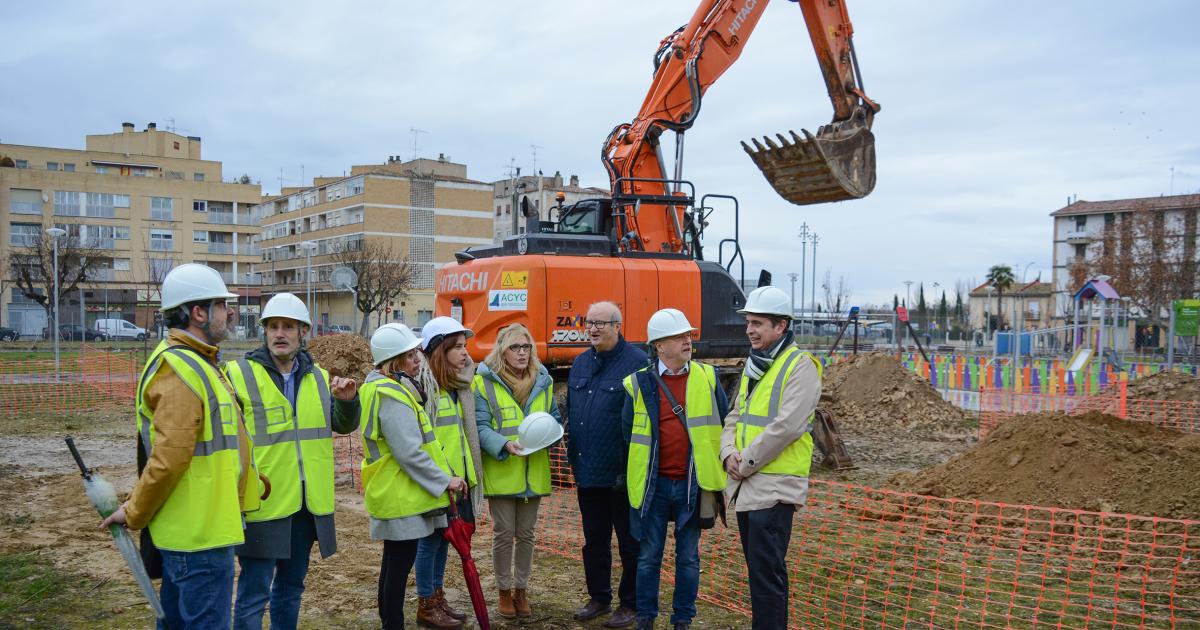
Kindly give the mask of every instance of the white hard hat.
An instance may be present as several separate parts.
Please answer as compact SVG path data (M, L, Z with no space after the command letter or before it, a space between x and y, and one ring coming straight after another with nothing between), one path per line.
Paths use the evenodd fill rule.
M162 281L161 290L161 310L165 311L195 301L238 298L236 294L229 292L219 273L214 269L198 263L188 263L172 268Z
M743 309L737 311L738 314L751 314L772 315L792 318L791 300L786 292L774 286L763 286L755 289L750 293Z
M551 445L563 437L564 429L552 415L546 412L534 412L526 416L518 428L518 444L520 448L517 455L526 456Z
M259 320L264 322L271 318L284 318L291 319L311 327L309 312L302 300L293 294L285 292L276 295L270 299L264 307Z
M370 340L370 345L374 364L378 366L388 360L403 354L419 346L421 341L413 331L403 324L395 323L390 323L382 326L373 333Z
M467 339L472 337L474 333L469 329L465 328L459 321L447 316L439 316L428 321L422 328L422 349L427 351L432 343L440 343L441 339L447 336L459 333L464 333Z
M695 331L684 314L680 310L673 308L664 308L652 314L648 321L647 328L647 341L650 342L684 333Z

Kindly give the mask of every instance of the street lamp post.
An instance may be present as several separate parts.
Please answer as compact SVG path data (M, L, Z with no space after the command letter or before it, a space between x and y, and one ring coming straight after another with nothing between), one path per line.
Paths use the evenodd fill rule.
M810 235L810 231L807 223L802 223L799 231L799 235L802 245L802 269L800 273L801 291L801 299L800 310L802 315L804 309L804 304L806 296L805 284L806 278L807 242Z
M299 244L305 250L306 264L306 305L309 307L310 313L314 313L311 283L311 258L313 250L317 249L317 244L312 241L304 241ZM309 335L309 339L313 337L315 326L310 326ZM313 317L314 321L317 318Z
M793 272L788 274L791 281L791 313L794 318L796 313L795 291L796 281L799 277L797 273Z
M46 233L52 238L53 256L53 323L47 332L53 336L54 344L56 381L61 380L61 364L59 338L59 284L58 261L58 239L66 234L65 230L55 227L46 229Z
M902 281L906 286L906 296L905 305L906 309L911 309L911 285L915 282L910 280ZM906 332L906 337L911 333Z
M817 267L816 263L817 247L819 237L814 231L811 235L813 247L812 282L812 298L813 324L814 334L815 334L817 325L815 312L817 304L816 293L816 281Z

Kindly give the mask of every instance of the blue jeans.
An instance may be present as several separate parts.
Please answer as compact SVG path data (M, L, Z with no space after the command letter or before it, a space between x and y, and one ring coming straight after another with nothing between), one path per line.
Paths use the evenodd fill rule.
M234 548L231 546L196 552L179 552L162 549L163 567L163 577L160 589L160 597L167 622L172 630L227 628L231 625L231 603L233 591L234 563ZM164 630L164 625L158 624L159 630Z
M668 520L676 521L675 536L676 553L672 624L689 624L696 615L696 601L699 583L699 543L700 535L699 518L688 504L689 480L669 480L660 476L656 481L654 494L646 514L640 518L640 548L637 567L637 615L639 619L653 620L658 614L658 598L661 566L665 545ZM693 499L697 496L698 488L692 485L691 492ZM682 527L677 526L680 521L686 521ZM639 518L634 510L632 518Z
M416 584L418 597L425 598L432 596L436 590L443 587L443 582L448 553L448 540L443 537L444 528L438 528L429 536L419 539L417 549L415 562Z
M234 619L234 630L261 630L263 614L270 602L271 630L293 630L297 627L300 604L310 560L311 549L317 535L312 515L303 510L291 516L291 556L285 559L238 557L241 571L237 581L237 596Z

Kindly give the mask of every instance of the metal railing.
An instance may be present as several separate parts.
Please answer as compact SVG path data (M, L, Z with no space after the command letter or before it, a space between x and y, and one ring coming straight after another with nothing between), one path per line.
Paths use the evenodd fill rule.
M86 217L105 218L116 218L115 206L110 206L92 205L90 204L86 206Z
M86 279L90 281L112 281L116 280L116 271L112 269L89 269L86 274Z
M234 254L234 247L232 243L219 243L209 242L207 249L208 253L215 254Z
M150 249L154 251L174 251L173 241L150 240Z
M234 223L234 213L228 212L214 211L210 209L207 214L209 223L230 225Z
M173 210L159 209L151 209L150 214L150 220L167 221L173 221Z

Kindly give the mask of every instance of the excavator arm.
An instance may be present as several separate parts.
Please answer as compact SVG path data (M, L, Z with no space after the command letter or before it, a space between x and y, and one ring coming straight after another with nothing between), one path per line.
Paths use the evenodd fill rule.
M654 59L654 79L634 121L616 126L605 141L602 156L612 187L619 250L681 253L686 249L684 205L672 203L672 197L681 197L683 132L692 126L699 112L704 93L738 59L769 0L702 0L689 22L662 41ZM804 131L804 138L791 131L791 139L752 141L755 148L742 144L775 189L786 199L800 205L864 197L875 186L874 140L869 128L879 107L864 94L852 44L853 29L843 0L799 0L800 5L835 110L833 121L814 134ZM676 131L675 173L667 173L660 142L663 131Z

